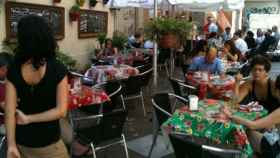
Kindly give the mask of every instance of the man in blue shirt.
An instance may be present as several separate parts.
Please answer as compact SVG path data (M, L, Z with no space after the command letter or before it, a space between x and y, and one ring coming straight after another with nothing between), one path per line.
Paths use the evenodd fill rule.
M204 56L200 56L193 59L192 63L189 68L189 71L206 71L211 73L212 74L220 74L220 75L224 73L224 67L221 60L217 58L217 49L213 47L210 47L207 51L206 55Z

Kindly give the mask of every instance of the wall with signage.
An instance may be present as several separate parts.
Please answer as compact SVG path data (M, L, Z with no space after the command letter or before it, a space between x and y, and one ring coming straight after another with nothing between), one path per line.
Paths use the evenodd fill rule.
M108 36L111 37L113 33L114 24L113 17L110 12L109 8L105 6L101 3L98 3L94 8L90 8L88 0L87 0L82 8L81 20L79 21L70 22L69 17L69 11L71 7L75 4L76 0L63 0L59 3L53 4L53 0L10 0L12 1L6 0L9 1L7 6L3 5L0 5L0 43L7 37L13 39L16 34L16 26L17 22L21 16L31 13L36 14L43 15L49 22L55 33L56 39L58 39L58 43L61 50L77 59L82 66L88 62L89 52L98 45L95 37L98 32L101 31L107 32ZM93 22L97 25L92 25ZM1 44L0 47L1 50Z
M280 12L280 1L278 0L269 0L255 1L251 0L253 1L248 1L245 3L244 16L244 25L251 30L256 31L257 28L260 28L264 30L270 28L270 30L273 25L278 25L279 28L280 26L279 20Z

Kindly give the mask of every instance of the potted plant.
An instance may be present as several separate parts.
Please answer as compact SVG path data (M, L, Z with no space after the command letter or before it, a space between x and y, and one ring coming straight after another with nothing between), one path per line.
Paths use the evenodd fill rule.
M103 0L103 5L106 5L107 4L109 0Z
M103 47L103 45L105 42L107 34L103 32L97 34L97 39L100 45L101 50Z
M60 0L53 0L53 3L60 3L62 1Z
M127 42L127 35L126 37L123 33L116 31L113 33L112 42L114 47L118 48L118 50L123 50L125 46L125 45Z
M70 56L65 53L64 54L61 50L57 50L56 53L56 59L63 63L69 70L73 71L77 70L77 62L74 58Z
M156 40L161 48L176 48L182 43L187 40L187 37L192 27L192 23L189 22L185 20L180 20L172 18L156 18L158 19L153 19L153 20L146 24L145 29L146 36L150 39L152 39Z
M80 15L80 6L76 4L77 5L73 5L70 10L69 13L70 19L71 21L75 21L79 19Z
M91 7L95 7L98 2L96 1L98 0L89 0L90 5Z
M76 1L79 6L83 6L85 2L85 0L76 0Z

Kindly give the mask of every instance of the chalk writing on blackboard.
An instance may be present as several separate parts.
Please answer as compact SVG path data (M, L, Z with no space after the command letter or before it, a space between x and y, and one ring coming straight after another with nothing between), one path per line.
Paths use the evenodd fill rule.
M86 38L95 37L97 34L102 32L107 33L108 16L107 12L103 12L90 10L81 10L80 17L78 25L79 38Z
M22 17L27 15L34 14L41 16L46 19L50 26L52 28L56 39L63 39L64 37L64 33L65 29L64 28L65 12L64 8L42 5L33 4L25 3L7 2L6 5L6 31L7 37L8 39L12 39L16 37L17 30L17 26L19 21Z

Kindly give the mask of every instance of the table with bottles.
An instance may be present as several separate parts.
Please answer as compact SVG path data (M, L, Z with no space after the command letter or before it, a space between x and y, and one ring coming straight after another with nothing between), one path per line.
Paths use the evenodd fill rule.
M207 99L198 101L198 110L192 112L189 107L185 105L175 111L169 119L162 125L162 129L164 130L165 134L177 133L178 134L190 136L193 138L203 138L203 140L208 140L204 142L207 145L214 145L236 149L241 151L244 157L251 157L253 153L252 147L248 140L245 127L229 120L224 114L220 112L221 106L227 106L231 107L233 111L233 115L241 117L245 119L254 120L261 118L267 115L267 111L263 108L256 110L245 111L238 108L237 106L221 100Z
M82 86L80 87L75 87L77 88L70 89L69 94L68 105L68 109L71 110L84 106L96 105L101 104L107 101L111 101L109 97L103 89L99 89L86 86Z
M118 80L127 78L131 76L135 76L135 75L139 74L139 70L131 66L127 65L122 65L101 65L93 66L89 69L86 72L84 76L85 79L90 80L94 83L92 84L97 84L113 80Z
M153 51L149 49L140 49L134 48L136 49L126 49L122 52L118 54L111 56L102 57L101 60L107 63L112 64L121 64L132 65L136 62L144 62L145 58L153 55Z
M218 99L222 99L226 100L230 99L233 95L235 93L233 93L235 81L234 77L233 77L229 75L221 76L217 76L210 74L207 72L189 72L185 75L187 84L191 85L197 88L198 90L198 95L200 99L201 99L205 98L209 96Z

